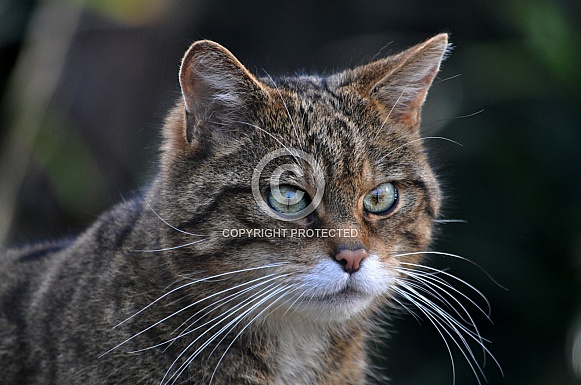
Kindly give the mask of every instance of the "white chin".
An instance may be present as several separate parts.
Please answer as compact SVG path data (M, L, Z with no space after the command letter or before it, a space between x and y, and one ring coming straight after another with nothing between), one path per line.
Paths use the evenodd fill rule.
M377 298L386 294L393 279L392 275L382 265L376 255L371 255L363 261L360 270L352 274L346 273L340 265L329 258L323 260L313 267L311 271L302 277L302 285L304 292L301 299L292 306L303 313L317 317L322 317L338 321L344 320L357 315L368 309Z

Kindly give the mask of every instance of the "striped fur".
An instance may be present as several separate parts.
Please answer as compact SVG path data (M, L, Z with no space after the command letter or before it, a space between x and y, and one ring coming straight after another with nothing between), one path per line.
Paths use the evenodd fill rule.
M371 379L366 347L379 307L393 302L395 284L407 275L399 268L422 262L419 253L428 249L440 204L440 189L429 166L419 131L421 107L447 48L447 35L439 35L400 54L329 76L255 77L226 49L210 41L195 42L186 54L179 74L183 97L167 116L159 172L144 195L113 208L77 239L5 251L0 263L0 371L6 384L284 384L362 384ZM321 202L312 214L294 221L276 220L262 211L253 197L251 182L255 167L266 154L281 148L301 149L319 161L326 185ZM243 237L224 236L230 229L355 229L355 237ZM394 182L399 192L398 207L383 216L364 212L363 197L384 182ZM263 170L267 176L283 163L294 162L305 170L304 175L283 175L284 182L298 186L309 196L315 196L315 173L301 160L289 155L278 158ZM368 251L359 271L349 274L333 256L339 247L364 248Z

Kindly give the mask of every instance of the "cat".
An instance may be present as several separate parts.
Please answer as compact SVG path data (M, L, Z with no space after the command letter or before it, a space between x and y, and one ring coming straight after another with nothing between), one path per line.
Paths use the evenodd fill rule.
M440 188L428 161L420 130L420 113L428 91L448 50L448 35L440 34L400 53L328 76L257 77L249 72L226 48L207 40L195 42L184 55L179 73L182 96L165 120L158 174L143 193L110 209L79 237L4 250L0 259L0 370L4 384L290 384L364 384L374 380L366 345L374 335L380 311L421 302L418 286L439 279L422 264L424 253L428 253L441 202Z

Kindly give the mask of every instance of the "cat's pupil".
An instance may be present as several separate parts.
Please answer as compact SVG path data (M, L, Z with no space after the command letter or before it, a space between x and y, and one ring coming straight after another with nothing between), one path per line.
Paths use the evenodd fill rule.
M384 183L378 186L364 197L363 202L365 211L374 214L381 215L389 213L397 205L398 191L393 183Z
M384 197L384 196L379 190L375 190L374 193L374 200L376 205L380 202L380 198Z
M296 196L296 192L290 191L286 191L284 194L284 196L287 201L287 205L290 205L290 201Z

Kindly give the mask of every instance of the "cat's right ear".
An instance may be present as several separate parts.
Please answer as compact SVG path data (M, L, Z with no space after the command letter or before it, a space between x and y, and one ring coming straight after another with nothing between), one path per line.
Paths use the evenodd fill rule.
M216 145L216 141L224 140L230 123L239 119L252 107L254 103L265 97L264 87L226 48L212 41L204 40L193 43L184 56L181 65L179 79L185 106L186 122L185 139L196 147Z
M368 96L376 103L381 111L389 118L415 127L419 125L421 109L429 89L440 68L441 63L450 49L448 42L448 35L444 33L436 36L399 54L385 58L357 68L349 73L348 80L354 83L361 94Z

